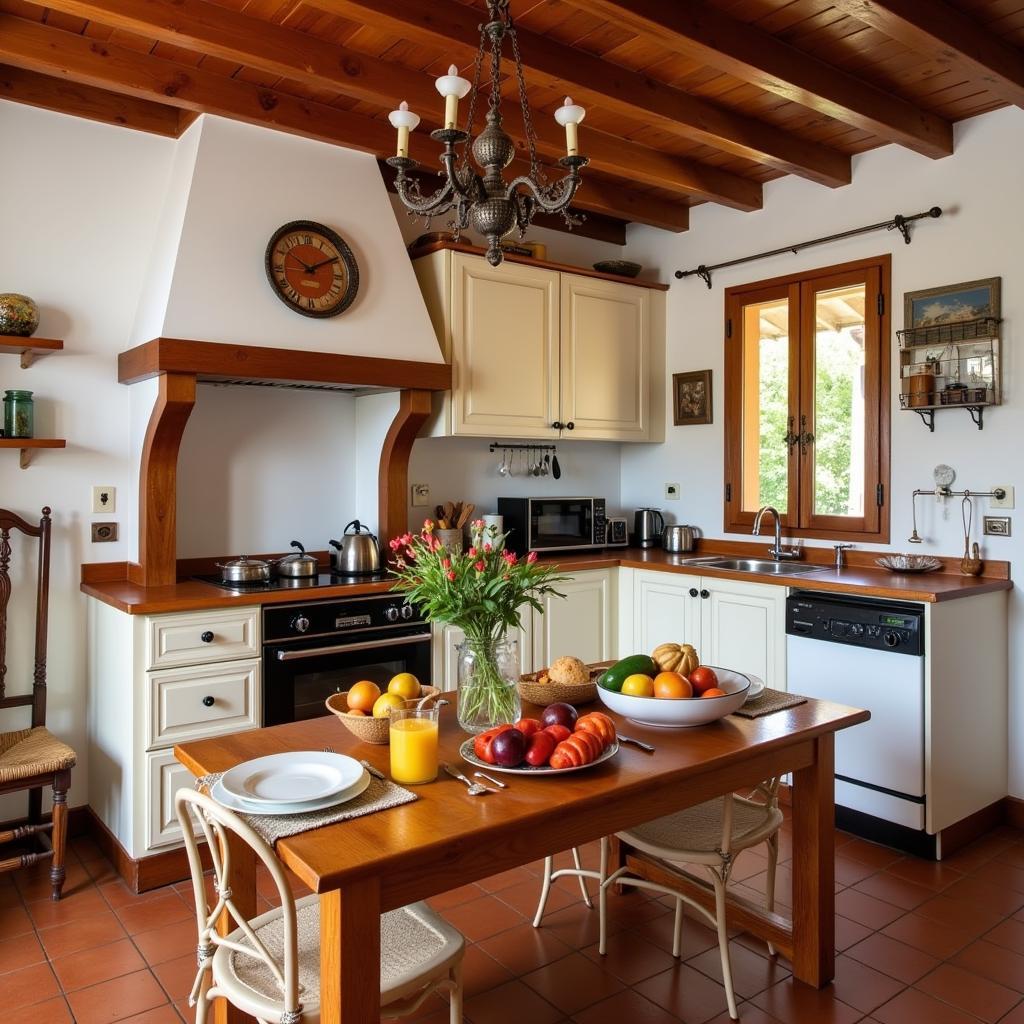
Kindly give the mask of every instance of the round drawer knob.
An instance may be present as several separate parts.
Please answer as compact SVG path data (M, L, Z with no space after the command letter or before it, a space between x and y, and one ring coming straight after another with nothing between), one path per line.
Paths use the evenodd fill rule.
M570 421L564 425L567 427L565 428L571 431L574 430L575 425L573 421Z
M563 426L562 422L557 420L552 423L552 428L560 430Z
M214 632L207 630L202 633L200 638L202 642L208 644L214 641Z
M689 596L695 598L699 596L699 592L697 588L689 588Z
M702 589L700 592L700 597L703 599L708 599L710 596L710 592L706 589Z
M207 695L202 698L202 704L208 708L213 706L215 702L215 698L211 695Z

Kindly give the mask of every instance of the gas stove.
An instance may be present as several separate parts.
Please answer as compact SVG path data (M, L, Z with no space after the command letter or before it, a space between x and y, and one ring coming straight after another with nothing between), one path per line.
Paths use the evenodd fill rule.
M202 574L191 577L195 580L213 585L236 594L286 591L308 591L320 588L392 581L393 577L387 570L363 574L321 573L313 577L298 578L275 576L270 579L244 582L222 580L219 574Z

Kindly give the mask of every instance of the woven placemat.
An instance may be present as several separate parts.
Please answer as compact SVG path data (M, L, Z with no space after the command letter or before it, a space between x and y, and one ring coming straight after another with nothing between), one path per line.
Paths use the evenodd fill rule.
M279 839L306 831L402 805L418 799L417 794L388 780L381 780L371 776L370 784L364 793L354 799L338 805L321 810L291 815L272 816L235 812L272 846ZM196 788L209 793L216 782L222 777L223 773L213 773L196 779Z
M806 697L769 688L765 688L761 694L747 702L733 714L743 717L753 719L797 706L807 702Z

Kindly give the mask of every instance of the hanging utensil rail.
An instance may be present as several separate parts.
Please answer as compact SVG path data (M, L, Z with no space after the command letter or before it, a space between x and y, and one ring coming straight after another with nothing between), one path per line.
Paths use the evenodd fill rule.
M507 444L495 442L489 445L489 452L492 453L497 450L520 451L548 451L555 452L557 449L556 445L550 444L523 444L513 443Z

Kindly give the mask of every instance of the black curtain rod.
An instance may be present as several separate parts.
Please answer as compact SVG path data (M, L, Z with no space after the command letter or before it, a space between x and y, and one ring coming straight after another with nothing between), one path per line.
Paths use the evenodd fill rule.
M902 235L906 244L911 243L910 223L925 218L937 218L942 216L943 210L937 206L923 212L907 216L897 214L890 220L786 246L773 250L719 263L709 266L702 264L692 270L675 271L675 278L681 279L691 276L699 276L710 290L712 286L711 275L713 271L787 253L795 254L803 249L883 229L890 230L898 230Z

